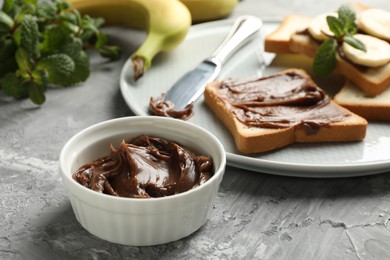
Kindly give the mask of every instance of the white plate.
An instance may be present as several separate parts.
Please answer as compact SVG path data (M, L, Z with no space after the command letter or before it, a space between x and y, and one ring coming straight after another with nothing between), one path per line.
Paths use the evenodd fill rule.
M227 153L228 164L234 166L254 171L288 176L305 177L347 177L374 174L389 171L390 167L390 124L380 123L370 123L366 138L363 142L341 143L293 144L282 149L264 154L249 156L240 154L235 147L234 140L228 131L208 109L201 96L194 106L194 115L189 121L209 130L217 136L223 144ZM233 21L225 20L196 25L192 27L184 42L172 52L166 54L162 54L155 58L152 68L140 79L135 84L132 79L131 63L127 62L122 70L120 82L121 93L131 110L137 115L148 115L150 97L155 97L167 91L172 84L183 74L212 53L228 32ZM222 79L230 77L250 77L262 75L259 59L259 51L262 47L263 36L270 32L277 26L278 22L266 21L262 29L261 35L232 57L224 67L220 77ZM308 59L298 56L287 55L276 57L270 65L263 71L264 75L279 71L285 68L296 67L304 68L310 72L311 65ZM323 80L315 79L329 94L333 94L338 88L326 89L330 85L341 85L342 78L335 76L330 79Z

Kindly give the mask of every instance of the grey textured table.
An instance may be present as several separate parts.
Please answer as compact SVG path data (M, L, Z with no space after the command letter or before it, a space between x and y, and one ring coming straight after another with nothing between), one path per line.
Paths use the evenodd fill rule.
M196 233L180 241L153 247L135 247L118 245L103 241L84 230L76 220L57 170L59 153L66 140L85 127L108 119L132 115L121 95L119 88L119 75L126 58L143 41L144 33L140 32L129 33L123 28L111 28L112 39L125 48L122 60L112 63L106 63L94 54L91 58L92 74L86 83L67 89L51 89L47 91L47 101L40 109L27 100L16 101L0 94L0 259L198 259L390 259L390 172L372 176L342 179L307 179L275 176L228 167L208 222ZM281 17L291 13L313 15L338 8L341 1L281 0L245 0L240 2L232 17L244 14L250 14L262 17ZM390 10L390 2L386 0L361 1L373 6Z

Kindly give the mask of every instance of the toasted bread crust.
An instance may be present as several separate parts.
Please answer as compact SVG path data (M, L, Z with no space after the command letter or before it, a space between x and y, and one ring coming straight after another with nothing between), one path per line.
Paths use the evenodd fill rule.
M346 83L336 95L335 94L334 100L335 102L353 112L363 117L369 121L390 121L390 88L384 92L374 98L365 96L367 95L359 89L351 82L346 82Z
M359 141L364 139L366 133L367 121L363 118L352 113L350 117L341 122L332 123L326 126L321 126L318 132L314 134L310 134L301 127L291 127L279 129L270 128L252 127L246 125L240 122L232 112L231 105L221 98L218 93L218 89L222 86L223 81L216 81L207 85L204 94L206 103L213 112L229 130L233 136L238 150L244 154L265 152L284 147L295 142L332 142ZM302 70L295 70L300 74Z

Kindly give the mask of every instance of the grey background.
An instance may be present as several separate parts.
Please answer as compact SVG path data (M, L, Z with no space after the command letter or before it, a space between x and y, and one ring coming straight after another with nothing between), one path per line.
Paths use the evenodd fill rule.
M132 115L119 92L119 73L127 58L143 41L146 33L120 28L105 29L112 34L112 40L123 47L124 53L120 61L109 63L91 53L91 76L85 83L68 89L51 89L46 92L47 102L41 107L37 107L28 100L14 100L0 93L0 259L200 259L390 259L390 173L364 177L339 179L307 179L275 176L228 167L209 220L202 228L187 238L168 244L150 247L136 247L119 245L100 240L83 229L75 218L60 178L57 173L59 152L66 141L74 134L86 127L108 119ZM245 14L252 14L262 18L273 17L282 17L288 14L312 15L337 9L344 1L276 0L242 0L230 18ZM386 0L360 1L390 11L390 2Z

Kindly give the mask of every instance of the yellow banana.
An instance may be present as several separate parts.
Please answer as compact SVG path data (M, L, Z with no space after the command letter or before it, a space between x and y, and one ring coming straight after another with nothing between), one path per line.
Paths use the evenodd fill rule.
M152 61L156 54L162 51L170 51L182 42L186 35L192 23L196 23L219 19L227 16L233 11L239 0L135 0L67 0L70 4L82 14L87 14L94 17L104 17L106 25L119 25L137 29L147 30L148 34L146 39L137 51L133 53L131 57L133 65L133 73L135 81L142 76L151 65Z
M179 0L185 5L186 5L190 12L192 17L192 22L195 23L209 21L218 19L223 18L227 16L232 13L237 4L238 4L239 0Z
M67 0L70 4L82 14L87 14L93 17L101 17L105 19L107 25L118 25L127 26L131 28L142 29L147 31L147 37L143 43L136 52L132 54L131 58L133 63L133 76L135 80L142 76L145 71L151 66L152 60L156 54L162 51L170 51L183 41L191 25L191 15L188 9L184 4L177 0Z

